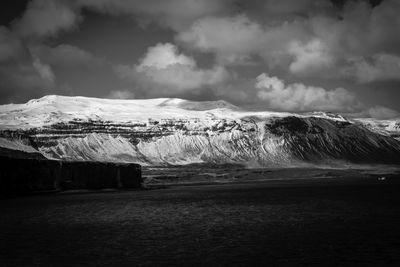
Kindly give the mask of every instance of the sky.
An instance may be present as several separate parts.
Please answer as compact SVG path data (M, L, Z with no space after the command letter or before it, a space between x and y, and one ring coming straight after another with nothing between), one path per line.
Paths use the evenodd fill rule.
M0 104L19 103L50 94L130 99L165 97L175 97L193 100L224 100L247 109L304 112L319 110L345 113L382 119L400 117L400 1L394 0L216 0L38 0L23 1L2 1L0 25Z

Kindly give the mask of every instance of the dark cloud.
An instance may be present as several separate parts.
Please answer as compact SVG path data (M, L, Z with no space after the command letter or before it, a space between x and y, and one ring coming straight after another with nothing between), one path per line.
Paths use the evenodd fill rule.
M332 3L336 6L342 8L350 1L348 0L331 0ZM362 1L369 3L372 7L374 7L380 4L384 0L359 0Z
M6 27L0 26L0 63L3 63L12 61L17 59L21 57L25 57L29 54L28 51L22 41L15 36Z
M25 99L33 95L66 88L72 93L120 98L170 96L209 99L221 98L245 105L259 105L272 109L299 111L318 109L351 111L370 108L359 103L360 94L374 106L367 114L377 117L385 117L397 114L381 106L386 103L374 103L374 96L366 89L364 94L359 88L399 81L400 73L400 2L396 0L347 1L339 0L275 0L255 1L233 0L130 0L33 0L16 8L26 9L12 19L6 17L0 30L0 90L3 103L13 98ZM135 30L123 32L132 35L130 45L119 45L126 37L106 33L113 38L102 39L102 48L111 50L122 46L124 51L117 53L100 54L95 48L99 45L94 42L84 48L62 36L85 30L85 26L93 16L87 16L90 12L98 14L100 19L107 18L107 24L121 17L127 18L123 23ZM93 36L113 29L95 24L90 31L82 33L80 38L97 39ZM346 89L331 85L345 82ZM146 30L154 32L151 38L145 35ZM157 38L168 35L167 40Z
M53 0L35 0L28 3L26 10L21 18L13 23L12 27L14 32L24 38L33 38L50 36L56 34L61 30L69 29L78 23L80 19L79 10L68 4L68 2Z
M370 108L367 113L367 117L371 117L379 119L387 119L398 118L400 115L400 114L398 111L385 107L380 106L376 106L371 108Z
M344 72L353 77L355 77L358 82L362 83L366 83L374 81L396 80L400 80L400 57L395 55L385 54L376 54L370 57L362 57L356 58L350 61L352 62L348 68L344 68Z
M17 0L19 1L11 0L4 0L1 2L0 17L0 25L10 26L8 25L22 14L22 13L26 8L26 6L29 1L30 0Z
M398 13L400 9L400 1L387 0L374 8L365 2L351 2L345 5L340 12L340 17L324 15L319 13L311 14L305 18L301 17L291 21L286 21L278 24L274 21L265 22L261 23L245 15L239 15L231 17L208 17L198 20L188 29L178 33L177 40L186 46L206 52L214 52L221 63L238 63L249 58L253 55L260 55L273 70L273 66L284 66L290 73L301 76L316 75L321 75L321 72L330 72L332 77L344 73L339 71L333 76L333 72L337 71L356 63L355 58L373 57L378 59L378 63L382 63L378 68L386 64L381 62L379 52L388 51L386 59L395 57L400 51L400 38L398 34L400 30L400 23ZM317 1L301 1L291 4L287 1L267 1L267 5L271 5L274 9L269 11L289 14L307 11L310 5L315 6ZM319 6L328 7L327 1L318 1ZM376 75L378 79L383 79L387 75ZM354 72L354 78L358 79L359 75Z
M31 46L31 52L41 59L43 61L53 66L60 67L74 68L79 67L86 67L91 68L104 63L104 59L98 57L89 52L74 46L67 44L62 44L52 47L41 44L39 45Z
M55 80L54 74L49 66L40 61L40 59L32 57L28 49L23 42L5 27L0 27L0 99L4 102L25 100L26 96L39 96L49 91L54 86Z
M135 0L130 1L122 0L78 0L77 3L81 6L94 9L100 12L118 15L122 14L135 16L143 21L154 21L158 23L162 26L172 27L174 29L179 30L189 25L197 19L206 16L211 16L225 13L229 13L231 4L233 3L233 0L221 0L217 1L211 0L145 0L147 1Z

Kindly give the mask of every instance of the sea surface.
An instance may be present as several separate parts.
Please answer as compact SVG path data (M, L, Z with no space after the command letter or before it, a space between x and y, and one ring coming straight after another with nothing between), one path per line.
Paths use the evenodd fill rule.
M147 187L140 190L122 191L116 190L76 191L0 199L0 266L163 266L168 265L191 266L297 266L301 265L312 266L400 266L400 178L397 172L374 169L341 171L312 169L270 170L253 169L249 170L203 169L201 174L196 171L191 172L208 178L197 183L181 170L157 170L159 176L152 170L144 170ZM206 183L211 177L220 181ZM175 178L171 177L175 171Z

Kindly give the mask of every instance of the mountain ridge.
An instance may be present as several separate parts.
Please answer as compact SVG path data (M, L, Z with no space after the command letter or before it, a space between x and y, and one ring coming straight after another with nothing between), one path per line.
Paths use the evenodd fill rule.
M231 163L254 164L262 166L291 166L295 164L310 163L320 164L326 162L385 163L400 164L400 142L392 137L390 131L384 131L374 124L374 128L363 119L348 119L338 114L319 112L300 114L281 112L257 111L245 111L225 101L215 101L197 102L174 98L164 98L140 100L118 100L94 98L57 96L53 95L30 101L24 104L12 104L0 106L0 147L4 144L12 148L23 150L34 150L51 159L125 162L134 162L146 165L174 165L196 163Z

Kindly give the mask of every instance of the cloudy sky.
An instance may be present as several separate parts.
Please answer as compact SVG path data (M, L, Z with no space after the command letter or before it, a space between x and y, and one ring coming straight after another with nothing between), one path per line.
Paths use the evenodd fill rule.
M44 0L19 1L2 1L0 28L0 103L18 103L49 94L76 95L115 98L135 98L176 97L194 100L210 100L223 99L246 108L255 109L303 112L315 110L337 111L381 118L398 117L400 108L400 0L361 0L357 1L335 0L161 0Z

